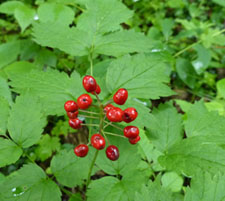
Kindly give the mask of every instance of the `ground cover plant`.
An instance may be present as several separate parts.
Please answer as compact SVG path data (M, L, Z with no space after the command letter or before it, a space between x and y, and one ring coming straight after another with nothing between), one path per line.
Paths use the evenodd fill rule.
M167 0L25 0L21 1L7 0L0 3L0 201L177 201L225 201L225 40L225 0Z

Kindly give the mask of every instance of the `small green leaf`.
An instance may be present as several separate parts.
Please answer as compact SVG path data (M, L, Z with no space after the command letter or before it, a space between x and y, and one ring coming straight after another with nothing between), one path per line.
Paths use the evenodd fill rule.
M162 186L169 189L173 192L179 192L182 188L183 182L183 178L176 173L174 172L168 172L164 174L161 179L162 183Z
M167 19L163 19L161 23L162 31L166 41L168 41L169 38L172 34L173 33L172 30L174 26L174 20L169 18L165 18Z
M7 1L5 2L0 5L0 13L9 14L9 15L13 15L16 9L23 6L24 4L22 2L18 1Z
M6 133L8 119L10 107L9 109L9 103L4 97L0 96L0 109L1 107L0 112L0 135L5 135Z
M224 98L225 100L225 78L220 80L219 80L216 85L217 89L217 93L219 94L216 94L220 97Z
M8 84L6 80L0 77L0 96L6 99L11 106L12 101L12 97L11 92L9 88Z

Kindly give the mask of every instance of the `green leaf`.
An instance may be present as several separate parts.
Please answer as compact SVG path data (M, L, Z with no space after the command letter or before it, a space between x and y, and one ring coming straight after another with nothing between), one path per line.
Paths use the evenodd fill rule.
M78 19L78 22L77 27L81 30L83 30L89 32L94 36L96 34L104 34L104 33L117 30L121 28L120 24L127 21L132 16L132 12L127 9L124 4L119 1L115 0L104 0L106 1L97 0L95 1L89 0L85 2L87 8L83 13Z
M164 187L169 189L173 192L179 192L182 188L183 182L183 178L180 176L175 172L168 172L164 174L161 179L162 185Z
M187 59L179 58L178 58L176 62L176 69L179 76L181 80L191 88L194 88L195 87L196 79L196 74L194 69L191 64Z
M18 6L20 7L16 8L15 13L15 17L19 24L21 28L22 32L31 24L34 19L35 13L35 11L27 6L23 5L24 6Z
M90 166L92 158L89 151L88 157L82 158L78 158L73 152L73 150L69 151L69 152L64 150L55 156L53 158L51 162L51 169L57 180L59 182L65 186L72 187L83 184L84 179L87 179L88 173ZM90 150L93 151L95 150Z
M9 88L8 84L6 80L0 77L0 97L1 97L5 98L8 102L10 105L12 102L12 97L11 92Z
M122 88L126 88L129 92L129 97L142 98L147 98L156 99L162 96L168 96L173 94L169 87L164 84L169 81L169 77L165 74L166 68L165 64L156 59L152 56L138 55L133 56L125 56L113 61L110 65L107 72L106 78L106 82L108 90L113 94L117 89Z
M223 188L225 185L225 176L220 174L221 173L217 173L213 176L206 172L201 171L200 170L196 176L192 178L191 183L191 187L188 187L186 191L185 197L185 201L197 201L195 200L202 201L223 201L225 197L225 192L223 189Z
M225 118L214 111L210 112L208 111L203 102L204 101L199 101L192 105L186 114L187 115L187 119L185 122L184 121L186 134L188 137L200 135L219 135L224 136L225 124Z
M217 89L218 97L221 97L225 99L225 78L220 80L219 80L216 85Z
M13 91L20 93L22 93L29 89L31 94L35 96L39 97L46 114L52 114L50 115L58 114L60 115L65 114L64 108L64 104L66 100L74 99L85 91L84 90L82 85L82 81L79 74L75 72L70 77L65 73L61 73L56 70L50 70L46 72L34 71L24 74L15 74L13 73L9 75L9 79L13 81L9 84L13 87Z
M225 7L225 0L213 0L213 2L224 7Z
M169 18L165 18L167 19L163 19L161 23L162 31L166 41L168 41L169 38L172 34L173 33L172 30L174 26L174 20Z
M182 111L186 113L190 108L192 105L191 103L180 99L176 99L175 101L177 105L179 105L181 107Z
M192 64L196 72L196 73L200 75L201 74L206 70L210 63L211 59L211 55L210 51L203 46L198 44L193 48L197 51L198 57L198 58L193 61L192 60Z
M40 145L35 149L35 152L37 155L41 160L42 161L44 161L51 156L54 151L58 151L60 148L60 144L59 140L61 140L57 137L51 137L48 135L43 135L41 139L38 144Z
M158 150L162 151L162 152L167 150L176 143L182 140L182 118L180 114L178 114L176 108L172 106L172 103L167 103L165 104L160 104L158 108L153 109L151 117L149 121L149 125L146 125L149 130L149 137Z
M0 109L1 107L0 114L0 135L5 135L6 133L8 119L10 107L9 109L9 103L4 97L0 96Z
M16 102L17 103L13 104L8 121L8 128L10 135L15 142L19 145L25 148L26 148L36 143L40 138L43 131L43 127L45 126L46 122L46 121L41 112L41 108L42 108L36 97L31 96L28 92L24 95L19 96L16 98Z
M56 21L63 24L68 25L73 21L75 15L73 10L69 7L61 4L53 3L44 3L40 5L37 12L38 12L38 16L40 21L43 22L54 22Z
M25 201L32 200L37 201L35 200L42 201L50 201L48 200L60 201L61 199L61 193L57 185L52 181L46 178L46 176L43 170L38 166L34 164L27 164L29 165L25 165L20 169L9 176L3 184L4 184L3 188L1 188L0 193L0 197L1 195L5 198L4 201Z
M7 1L5 2L0 5L0 13L9 14L9 15L13 15L16 9L23 6L24 4L22 2L18 1Z
M19 159L23 152L21 148L19 147L13 142L11 140L0 138L0 167L3 167L10 164L14 163Z
M20 50L20 42L18 41L13 41L11 42L5 43L0 45L0 69L5 66L16 60Z
M224 136L212 135L208 136L196 136L187 138L176 144L171 147L168 151L166 155L160 157L159 160L160 164L165 167L170 171L175 171L179 173L182 173L189 176L194 175L198 170L203 171L205 170L214 173L218 171L225 172L225 150L224 148L225 144L225 140Z

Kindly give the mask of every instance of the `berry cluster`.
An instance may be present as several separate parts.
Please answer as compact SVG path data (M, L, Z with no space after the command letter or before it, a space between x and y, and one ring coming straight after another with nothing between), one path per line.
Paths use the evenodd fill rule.
M123 122L130 123L136 119L138 114L135 108L131 107L124 110L109 103L104 106L101 103L98 97L101 91L100 87L92 76L87 75L83 79L83 86L86 91L96 96L99 103L100 114L101 114L99 118L101 122L99 126L99 133L93 134L91 137L91 144L95 149L100 150L104 149L106 144L105 138L107 139L106 134L117 135L109 132L105 132L102 125L102 122L107 123L104 128L108 126L113 126L121 130L123 130L124 138L128 138L130 144L136 144L140 139L139 133L139 129L135 126L127 126L123 129L114 125L113 122L120 122L125 121ZM77 102L70 100L65 103L64 108L69 118L69 124L72 128L77 129L81 128L82 125L86 125L78 118L79 111L85 112L85 109L88 109L92 104L93 100L89 94L83 94L77 98ZM119 105L124 105L128 97L128 92L125 88L121 88L113 95L113 102ZM119 151L117 147L113 145L110 145L109 140L108 142L109 146L106 149L106 155L110 160L114 161L119 158ZM88 145L84 144L81 144L74 148L74 153L79 157L85 157L89 150ZM105 121L105 116L110 122Z

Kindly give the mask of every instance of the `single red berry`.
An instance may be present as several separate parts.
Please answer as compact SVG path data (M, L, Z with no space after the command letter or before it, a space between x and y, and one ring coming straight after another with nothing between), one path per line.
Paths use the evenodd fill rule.
M104 112L108 113L107 112L111 109L116 107L111 104L107 104L104 108Z
M128 138L136 138L139 134L139 129L135 126L128 126L124 128L123 133L124 131L124 136Z
M77 118L79 111L74 111L76 112L67 112L67 116L71 119L73 119Z
M97 86L96 80L91 76L88 75L84 77L83 80L83 86L87 92L94 92L96 90Z
M139 135L135 138L129 138L129 139L130 144L136 144L139 140L140 142L140 138L141 139Z
M101 89L99 85L97 83L97 86L95 92L90 92L94 95L96 94L94 93L99 94L101 93Z
M100 150L104 149L105 145L105 141L104 137L99 134L94 134L91 138L91 143L93 147L99 150Z
M77 118L75 119L69 119L69 124L72 128L77 129L81 128L81 123L83 122L79 119Z
M85 157L87 154L89 150L88 146L84 144L82 144L78 145L76 148L75 146L74 153L79 157Z
M87 109L92 103L92 99L90 95L86 94L82 94L82 95L78 97L77 102L79 108L82 109Z
M113 107L115 108L112 108L108 111L106 115L109 121L114 122L121 122L123 119L123 110L119 109L121 108Z
M119 151L117 147L113 145L109 145L111 146L108 146L106 150L106 154L107 158L108 158L113 161L117 160L119 157Z
M67 101L64 105L64 109L68 112L73 112L78 110L78 106L76 102L71 100Z
M127 124L128 123L135 120L138 115L138 113L136 109L132 107L125 109L123 115L123 122L124 120Z
M120 89L114 94L113 99L115 103L119 105L123 105L126 101L128 97L128 91L126 89L122 88Z

